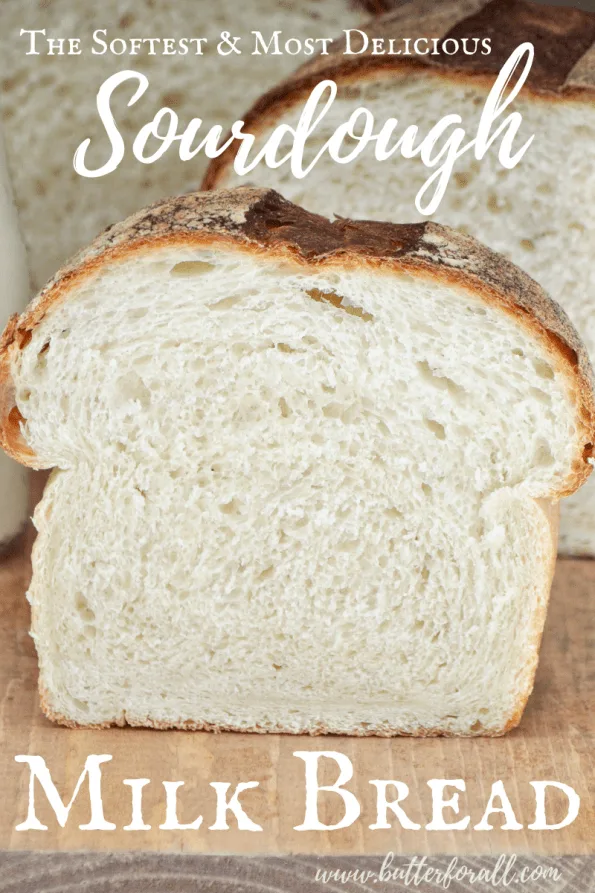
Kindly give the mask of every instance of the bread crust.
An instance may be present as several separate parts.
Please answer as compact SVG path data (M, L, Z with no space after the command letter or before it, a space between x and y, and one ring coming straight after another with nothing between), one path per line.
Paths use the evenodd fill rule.
M535 48L534 63L522 95L549 102L595 102L595 13L572 8L537 5L526 0L441 0L440 4L427 0L410 0L393 12L366 24L364 29L370 38L402 40L404 36L443 40L492 36L492 52L488 55L475 54L468 57L462 50L455 54L397 56L372 54L370 49L358 55L344 56L344 38L337 40L329 47L328 55L320 55L300 67L288 78L264 94L243 117L245 131L257 135L289 109L304 100L321 80L330 79L343 86L384 78L394 78L417 71L438 81L473 84L489 92L500 69L515 48L524 42L531 42ZM232 143L224 153L211 161L202 181L202 189L214 189L222 185L235 156L236 144Z
M528 275L469 236L431 222L406 225L344 219L329 220L294 205L272 190L243 187L214 193L194 193L157 203L108 229L53 277L20 317L12 316L0 340L0 445L16 460L35 469L44 466L23 438L21 424L25 421L16 403L11 367L46 315L61 302L75 296L78 286L100 274L104 267L130 258L133 254L163 247L225 245L272 262L280 260L315 269L336 265L382 271L406 270L441 282L447 281L471 290L476 296L514 316L545 345L554 367L564 375L577 408L577 450L571 473L551 499L572 494L588 477L595 438L595 403L593 375L586 351L565 313Z
M88 724L78 723L53 710L49 705L51 698L40 680L39 691L41 708L49 720L70 729L99 730L115 727L139 727L165 731L174 729L189 731L194 731L268 734L305 735L312 737L327 735L350 737L381 737L385 738L400 737L431 738L501 737L518 725L533 687L533 683L515 708L514 714L502 729L483 729L472 732L453 732L437 728L418 727L414 731L395 728L377 730L356 726L348 730L332 729L322 723L293 730L289 730L281 725L272 727L252 726L220 725L198 720L182 719L166 723L148 717L137 721L127 717L124 710L122 716L102 723Z

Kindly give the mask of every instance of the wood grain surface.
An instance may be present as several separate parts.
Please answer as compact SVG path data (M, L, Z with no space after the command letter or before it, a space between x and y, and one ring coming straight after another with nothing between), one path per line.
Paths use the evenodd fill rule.
M363 893L367 890L376 893L402 893L413 890L419 893L436 893L445 889L440 882L415 884L413 871L408 877L383 880L372 877L363 882L367 872L378 875L381 857L323 857L307 856L277 857L233 856L149 853L80 854L19 852L0 855L0 893L145 893L325 893ZM519 879L524 869L529 877L524 883L511 881L510 885L472 880L470 876L454 880L446 889L451 893L483 893L506 888L525 893L595 893L595 857L560 857L556 858L521 856L514 863L511 869ZM498 857L478 857L458 857L456 870L495 872ZM426 860L423 867L445 871L453 857L440 856ZM400 871L406 873L411 857L399 857L396 862ZM340 872L339 877L328 878L328 873Z
M20 850L99 851L138 850L177 853L341 854L426 853L541 853L549 855L595 854L595 562L564 561L558 568L536 687L520 728L502 739L351 739L339 737L306 738L120 729L101 731L69 730L51 725L39 710L36 687L36 656L28 631L28 607L24 596L29 576L29 564L25 554L12 554L0 568L0 851ZM373 779L399 779L409 784L408 814L423 826L431 818L428 778L464 779L468 790L461 795L461 815L470 814L472 826L480 820L493 782L502 779L523 830L502 832L496 815L494 831L406 831L397 825L388 830L370 830L376 818ZM330 832L295 832L294 827L304 819L304 762L293 755L296 750L334 750L348 755L354 766L354 777L348 786L361 802L361 818L348 828ZM113 760L103 768L103 799L106 818L117 824L117 831L80 831L78 825L89 820L89 798L84 784L64 828L60 828L39 785L36 794L37 814L49 830L18 832L14 827L26 817L29 773L27 767L14 761L15 754L43 755L63 800L68 802L88 753L112 754ZM578 820L560 831L531 831L526 827L535 817L530 780L556 780L572 786L583 799ZM237 782L257 780L260 786L241 795L247 813L265 829L261 834L238 830L232 817L230 831L210 831L216 809L211 781ZM191 822L201 813L205 819L199 831L163 831L158 827L164 820L163 780L185 781L179 800L179 821ZM146 831L123 831L131 816L130 790L122 780L137 777L152 779L144 790L144 821L153 827ZM321 817L328 822L341 818L337 795L321 795ZM328 761L328 781L335 781L338 768ZM552 818L563 803L552 796Z

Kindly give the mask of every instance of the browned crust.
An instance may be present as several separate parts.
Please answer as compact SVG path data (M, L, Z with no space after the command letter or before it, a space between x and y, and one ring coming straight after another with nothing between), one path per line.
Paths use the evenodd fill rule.
M447 54L410 56L372 55L370 49L360 55L346 56L344 37L330 45L328 55L320 55L299 68L288 78L264 94L243 117L244 131L256 135L292 107L303 101L320 81L330 79L343 86L362 81L401 76L416 71L443 80L471 83L488 92L503 64L515 48L525 41L535 45L535 59L529 78L523 88L523 95L550 101L595 101L595 14L578 9L543 6L521 0L443 0L411 0L389 15L367 23L363 29L371 37L400 40L405 37L451 39L492 37L493 52L488 55ZM213 189L225 184L226 173L233 163L237 146L234 141L224 153L211 161L202 182L202 189Z
M379 16L387 13L396 8L403 5L408 0L350 0L350 5L354 10L358 10L366 13L371 16Z
M298 68L284 83L289 86L297 80L315 74L317 80L364 67L369 70L414 62L441 70L488 75L493 79L513 51L524 42L531 42L535 49L535 59L526 85L537 93L566 96L576 85L595 92L595 64L583 65L585 58L590 62L595 42L595 13L570 7L560 7L533 3L526 0L441 0L440 4L432 0L410 0L389 14L369 22L362 28L370 38L393 39L399 41L406 37L441 40L440 53L414 56L373 55L370 47L361 55L344 56L345 40L343 35L330 46L328 55L319 55ZM444 41L491 38L491 53L467 55L460 48L458 53L450 55L442 49ZM576 84L574 75L578 67L581 71L587 69Z
M21 424L24 420L16 404L11 368L19 353L31 340L31 333L58 302L75 297L79 285L97 275L107 265L129 259L133 254L162 247L219 244L270 260L280 259L313 268L332 265L370 267L378 271L410 270L420 275L466 287L483 300L514 316L546 346L556 367L563 372L576 402L580 449L569 477L555 497L569 495L585 481L592 469L588 463L595 440L595 404L591 369L585 349L564 311L528 276L512 264L467 236L433 223L403 225L344 219L332 221L297 207L272 190L241 188L213 193L194 193L157 203L109 229L56 274L20 317L11 318L0 341L0 445L19 462L34 468L44 467L22 436Z

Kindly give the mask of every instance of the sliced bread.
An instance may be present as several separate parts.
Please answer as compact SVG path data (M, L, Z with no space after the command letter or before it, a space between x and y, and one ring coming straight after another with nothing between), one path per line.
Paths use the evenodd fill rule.
M448 53L464 38L491 38L492 54L423 55L416 58L386 55L343 55L344 44L338 41L334 53L318 58L261 98L244 118L246 131L259 135L258 145L280 124L294 122L314 84L332 78L339 86L333 111L316 127L316 149L361 105L372 111L379 126L391 116L399 119L398 137L409 124L419 125L420 138L446 114L460 113L469 139L474 135L485 100L503 63L519 44L530 41L536 50L531 76L511 108L524 116L518 146L535 133L534 142L515 169L503 169L493 149L480 161L469 151L456 162L455 173L433 219L470 233L526 270L566 309L593 357L595 353L595 176L593 172L593 146L595 142L595 14L575 9L538 5L520 0L445 0L437 5L415 0L365 30L371 35L398 42L406 35L449 40ZM325 156L304 180L294 178L287 165L271 171L261 164L245 178L256 185L270 186L312 211L383 220L404 221L425 219L415 208L416 195L431 173L418 158L404 159L398 154L385 163L376 161L371 147L352 163L339 165ZM595 556L595 481L590 483L562 506L560 547L563 553ZM242 183L232 168L235 146L225 156L213 162L204 183L205 189Z
M555 559L555 509L559 498L572 492L588 477L594 432L594 399L587 355L564 314L528 276L469 237L430 223L407 226L328 219L303 211L271 190L245 189L182 196L141 212L109 230L54 278L20 318L13 318L0 343L0 441L9 454L32 468L56 468L34 517L38 532L30 592L43 706L49 717L69 726L122 725L370 735L498 735L518 723L533 681Z

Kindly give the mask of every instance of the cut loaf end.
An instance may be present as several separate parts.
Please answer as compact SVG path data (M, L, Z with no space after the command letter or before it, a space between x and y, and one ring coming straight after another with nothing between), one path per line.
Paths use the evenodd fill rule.
M456 160L446 193L432 219L474 236L533 276L568 312L592 358L595 354L595 265L593 258L595 243L595 182L591 162L595 131L595 13L571 8L550 7L519 0L502 3L449 0L429 5L422 0L411 0L367 30L387 42L407 34L459 39L491 34L492 54L422 55L417 57L373 55L371 46L365 54L348 56L340 39L326 56L319 55L259 99L242 117L247 132L255 134L259 149L279 125L295 127L312 87L328 77L337 83L338 93L332 109L319 121L309 143L308 164L338 129L363 107L374 116L376 134L391 117L399 121L389 145L393 146L412 124L419 128L416 147L447 113L460 115L466 144L476 137L484 106L503 63L517 46L530 41L536 54L529 79L499 122L512 111L523 119L513 145L515 153L530 139L532 143L515 168L506 169L499 160L500 138L479 161L471 148ZM225 154L213 160L203 183L211 188L234 187L249 179L254 186L271 187L313 212L379 220L423 220L435 187L421 190L440 165L425 166L419 155L407 158L397 152L386 161L377 161L372 144L348 164L338 164L325 152L304 179L294 177L288 163L271 170L261 163L244 178L234 172L235 143ZM595 478L561 506L560 550L565 555L595 556ZM341 153L344 158L358 146L356 140L347 139ZM436 159L454 125L430 154ZM354 129L359 134L363 126L359 120Z
M132 725L304 733L499 735L518 723L532 686L555 559L555 503L586 479L593 432L593 396L585 353L561 311L526 276L467 237L430 224L409 227L324 219L299 209L271 191L245 189L173 199L113 228L56 277L2 339L3 444L14 456L35 467L56 467L35 518L38 531L30 593L44 709L51 718L70 726Z

